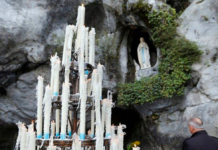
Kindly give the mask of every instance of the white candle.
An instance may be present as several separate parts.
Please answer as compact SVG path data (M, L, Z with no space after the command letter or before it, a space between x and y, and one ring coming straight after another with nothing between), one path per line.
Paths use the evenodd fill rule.
M58 96L59 92L59 79L60 65L60 60L58 60L60 59L56 60L55 65L55 69L54 84L54 88L53 95Z
M94 110L92 108L91 113L91 138L94 138L94 124L95 120L93 119L95 119L94 114Z
M61 139L63 139L61 140L66 139L66 128L67 124L68 110L69 93L69 84L67 84L63 83L62 94L62 99L61 97L62 101L62 105L61 120Z
M111 137L114 138L115 136L115 126L113 124L111 127Z
M66 54L67 54L67 58L66 56L67 60L69 60L65 65L65 81L64 82L69 84L69 79L70 69L71 63L70 58L71 52L69 49Z
M28 145L29 143L28 150L35 150L35 140L36 142L35 136L35 132L31 131L30 133L29 131L29 141Z
M54 137L55 135L55 124L54 119L51 123L51 136Z
M43 92L43 80L44 80L40 75L38 78L37 93L37 138L42 138L42 108Z
M52 137L48 148L50 150L56 150L56 145L55 147L53 143L53 139Z
M123 150L123 144L124 134L123 133L118 135L119 141L119 150Z
M81 83L80 99L81 103L80 112L80 132L79 137L80 135L80 140L84 140L85 138L85 131L86 115L86 103L87 97L86 92L87 84L88 83L85 82Z
M70 26L66 26L65 33L65 39L63 49L62 63L62 65L64 65L66 61L66 56L67 46L67 42L69 35L69 30L70 32L69 27Z
M72 133L71 130L70 122L68 120L68 134L71 138ZM71 122L72 120L72 111L69 111L69 116Z
M16 143L15 148L15 150L18 150L18 148L20 144L22 131L22 125L23 125L20 121L17 123L16 124L18 127L18 134Z
M134 146L132 149L133 150L140 150L140 148L135 145Z
M50 124L51 108L51 102L52 98L51 89L49 86L50 85L46 86L45 94L44 98L43 102L44 100L44 139L49 139L49 134Z
M119 146L118 148L119 143L119 139L117 137L113 137L111 140L111 149L109 150L118 150Z
M22 124L21 136L20 149L21 150L25 150L26 146L26 128L24 124Z
M89 63L93 66L95 66L95 33L96 35L95 30L93 27L89 33Z
M81 42L81 37L82 27L84 26L85 18L85 8L82 4L82 6L79 6L78 9L77 24L76 23L77 34L77 38L76 38L78 43L76 44L78 44L76 48L78 49L75 49L75 52L77 52L81 45L80 46Z
M88 63L89 62L88 57L89 53L88 55L88 32L89 28L87 26L85 29L85 62Z
M50 83L51 89L53 92L54 88L54 83L55 69L55 63L58 58L57 53L55 53L55 56L51 56L51 60L50 58L51 64L51 78Z
M108 139L111 135L112 137L111 128L111 114L112 100L107 100L107 112L106 116L107 114L106 121L106 136Z
M56 136L59 136L59 132L60 118L60 109L56 109Z
M98 79L99 85L98 89L99 87L100 91L99 90L100 94L99 92L100 96L99 98L102 99L102 89L103 75L103 65L102 65L99 63L97 67Z

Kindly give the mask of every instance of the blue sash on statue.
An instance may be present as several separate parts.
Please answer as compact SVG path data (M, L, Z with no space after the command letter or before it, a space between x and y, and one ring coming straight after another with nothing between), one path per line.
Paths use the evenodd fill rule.
M141 52L142 60L143 63L146 63L145 56L144 58L145 54L145 50L142 46Z

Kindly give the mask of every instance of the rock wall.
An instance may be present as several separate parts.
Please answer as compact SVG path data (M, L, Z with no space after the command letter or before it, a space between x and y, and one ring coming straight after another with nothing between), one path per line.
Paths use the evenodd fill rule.
M42 75L45 79L45 85L49 83L50 74L49 57L56 52L61 56L63 47L65 26L68 24L75 24L77 8L81 1L70 0L66 1L51 0L11 1L2 0L0 3L0 87L0 125L9 124L14 125L18 120L28 123L32 119L36 117L36 108L35 89L37 82L37 76ZM126 139L126 144L137 140L141 140L141 149L168 150L176 150L181 149L182 140L190 136L185 120L193 116L199 117L203 119L205 127L210 134L218 137L218 104L217 100L218 96L218 76L217 57L218 47L216 43L218 42L218 4L216 0L204 1L193 0L189 7L184 11L179 20L178 33L190 40L196 42L200 49L204 52L201 61L192 66L192 79L188 85L186 90L186 94L182 97L161 100L142 105L137 105L129 107L118 106L118 108L125 110L133 110L137 112L141 119L137 120L134 133ZM157 65L148 71L138 71L131 53L130 45L132 40L131 33L136 28L142 28L149 33L149 29L144 21L130 11L131 5L137 2L137 0L121 0L117 1L111 0L85 0L86 10L86 24L87 26L96 28L96 64L100 61L105 67L105 72L103 86L103 93L108 89L116 92L116 86L118 82L130 82L143 76L149 76L158 73ZM150 0L143 2L153 4L155 7L162 2Z

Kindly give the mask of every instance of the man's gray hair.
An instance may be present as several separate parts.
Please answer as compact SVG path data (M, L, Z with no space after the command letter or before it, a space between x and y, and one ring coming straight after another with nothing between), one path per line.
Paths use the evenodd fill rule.
M200 118L195 117L191 118L188 122L188 124L192 126L197 129L203 129L203 122Z

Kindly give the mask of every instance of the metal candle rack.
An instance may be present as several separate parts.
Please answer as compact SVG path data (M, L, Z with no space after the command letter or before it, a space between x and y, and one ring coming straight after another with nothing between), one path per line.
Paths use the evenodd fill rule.
M70 92L74 94L70 94L69 103L69 111L72 111L72 115L73 117L71 121L69 117L68 116L68 120L70 124L71 130L73 134L72 135L78 131L79 125L77 118L78 108L80 102L79 97L79 82L78 65L77 61L72 61L70 69L70 83L72 84ZM61 147L59 148L64 149L67 147L72 147L73 139L71 138L66 139L61 141L60 137L54 137L53 142L54 146ZM89 136L85 136L85 140L81 140L81 147L85 150L95 150L95 145L96 139L93 139ZM54 96L52 100L52 109L60 109L61 111L62 104L61 97L60 95L58 96ZM90 79L91 77L92 72L94 68L91 64L85 63L84 65L85 71L84 69L86 76L87 74L87 79ZM36 145L43 147L39 149L41 149L44 147L48 147L50 142L50 140L38 139L36 139ZM94 109L93 103L93 99L91 96L87 96L86 108L86 112L88 112L88 110ZM103 143L104 143L105 150L109 150L110 148L110 139L106 138L105 138ZM64 75L64 67L62 67L61 74ZM74 60L76 60L75 57Z

